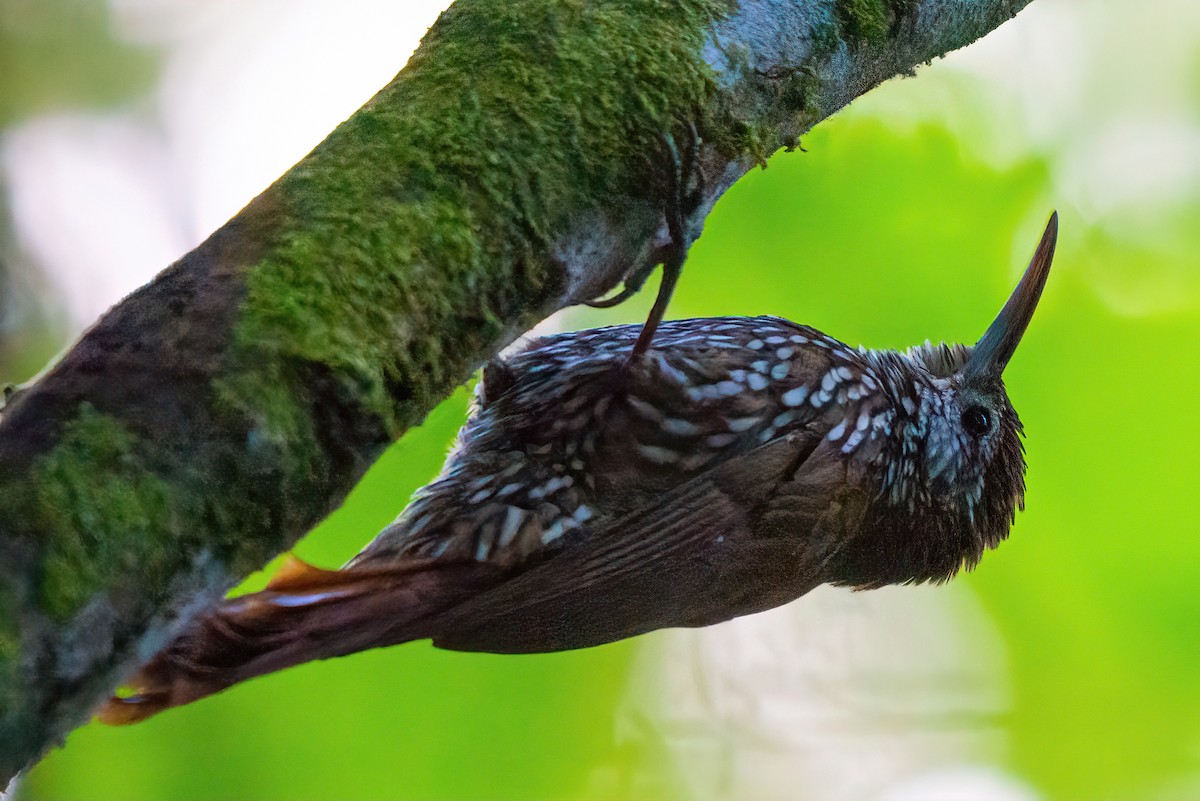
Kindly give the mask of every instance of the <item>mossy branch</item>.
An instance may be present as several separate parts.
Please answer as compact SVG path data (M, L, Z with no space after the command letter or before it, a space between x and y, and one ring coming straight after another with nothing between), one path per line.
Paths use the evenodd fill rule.
M876 84L980 37L1015 14L1029 0L609 0L460 0L438 20L398 78L218 232L100 320L50 372L14 395L0 416L0 777L6 780L83 722L126 673L161 646L191 614L295 541L339 503L380 452L520 332L558 308L605 293L655 263L666 244L661 207L644 181L662 134L695 126L702 134L706 198L689 222L695 234L716 197L768 155Z

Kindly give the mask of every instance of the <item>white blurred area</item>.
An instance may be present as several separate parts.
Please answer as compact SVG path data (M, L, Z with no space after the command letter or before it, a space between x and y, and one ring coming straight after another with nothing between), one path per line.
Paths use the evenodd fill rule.
M618 715L618 739L651 758L599 772L595 786L620 798L662 787L695 798L1025 801L1039 795L1005 768L1006 661L1001 638L966 586L903 588L855 594L826 588L789 607L706 630L672 632L646 639ZM73 334L114 303L199 242L319 142L398 71L446 0L111 0L123 36L164 48L166 65L156 95L118 115L61 114L31 120L0 135L0 167L10 190L19 243L59 288ZM1019 17L983 41L923 70L919 80L891 82L847 113L880 115L898 126L937 122L959 133L981 157L1005 164L1035 152L1051 158L1054 203L1142 248L1152 248L1167 204L1198 195L1200 144L1191 111L1200 76L1194 43L1200 39L1200 3L1164 0L1153 4L1036 0ZM1200 299L1200 280L1192 273L1136 282L1144 294L1130 293L1131 275L1097 265L1088 281L1107 302L1129 313L1151 312Z
M1190 0L1083 2L1079 0L1035 0L1015 19L978 42L921 71L918 81L895 81L855 102L847 113L879 117L900 128L936 121L970 144L971 155L997 165L1017 164L1032 155L1049 159L1051 194L1046 200L1066 214L1058 261L1080 271L1087 287L1114 312L1133 317L1200 309L1200 275L1190 251L1200 230L1200 122L1195 115L1200 91L1200 4ZM1013 265L1023 264L1027 233L1014 230ZM1103 258L1075 258L1086 247ZM1034 230L1045 218L1041 215L1023 228Z
M161 47L166 58L156 95L124 113L105 115L60 114L28 121L0 135L0 166L8 183L18 242L60 289L71 334L78 333L104 311L206 237L304 155L398 73L447 0L111 0L120 34L131 41Z
M595 778L595 795L615 797L679 797L701 801L736 798L764 801L817 798L827 801L1033 801L1039 795L1001 767L1007 751L1003 723L1008 706L1007 665L1002 640L970 591L962 583L945 586L898 587L860 593L826 586L785 607L702 630L677 629L647 637L631 673L628 691L617 713L617 739L620 752L640 755L638 762L601 770Z
M307 152L396 73L448 0L110 0L121 37L162 48L166 62L156 95L122 114L104 116L67 114L31 120L0 135L0 167L8 181L20 245L60 287L72 334L204 238ZM1125 314L1147 314L1200 304L1200 274L1178 268L1179 258L1155 258L1157 243L1178 240L1163 232L1180 221L1167 211L1181 200L1200 197L1200 135L1193 111L1198 84L1194 43L1200 39L1200 5L1186 0L1159 0L1152 4L1035 0L1019 17L979 42L921 71L920 81L893 81L854 104L848 113L879 115L898 127L936 121L961 135L976 156L1004 164L1037 153L1052 161L1053 203L1105 232L1124 253L1143 254L1139 268L1163 271L1148 281L1124 267L1091 266L1088 281L1103 300ZM1068 230L1062 243L1067 254L1074 245Z

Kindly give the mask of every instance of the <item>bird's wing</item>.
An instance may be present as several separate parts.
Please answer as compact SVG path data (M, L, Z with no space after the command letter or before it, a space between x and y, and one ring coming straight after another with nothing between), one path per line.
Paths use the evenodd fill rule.
M590 528L584 538L550 559L462 603L432 623L434 644L442 648L508 653L552 651L591 646L666 627L706 625L774 606L804 594L821 582L821 568L851 523L845 517L863 514L865 493L850 492L843 499L822 485L823 500L814 502L813 476L824 481L828 470L841 470L842 459L824 457L823 434L809 430L782 437L691 480L632 513Z
M195 622L131 681L135 696L111 699L100 714L109 723L135 722L167 708L196 700L244 680L298 663L428 637L444 648L508 653L553 651L590 646L669 626L710 624L777 605L799 596L823 581L822 566L857 523L848 517L862 512L839 459L820 430L803 430L784 436L698 476L630 514L586 527L580 538L529 569L461 559L412 559L327 571L291 561L263 592L226 600Z

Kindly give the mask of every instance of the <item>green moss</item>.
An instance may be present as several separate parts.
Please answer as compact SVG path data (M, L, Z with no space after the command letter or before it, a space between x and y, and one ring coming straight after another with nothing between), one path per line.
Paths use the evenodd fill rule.
M109 590L123 582L132 585L159 578L167 573L160 563L173 557L162 541L170 531L169 489L159 478L148 472L135 452L136 438L115 419L100 413L85 403L67 426L56 448L38 461L30 474L42 530L47 533L43 551L40 590L43 608L56 619L66 620L98 592Z
M848 39L865 40L871 42L879 42L886 38L889 25L889 7L886 0L837 0L836 7L837 16L844 36Z
M236 333L239 375L222 385L225 400L259 423L259 433L301 456L315 432L306 424L314 398L305 385L315 374L331 381L346 402L376 419L390 439L410 426L502 343L541 316L560 291L561 274L544 253L574 213L617 196L642 196L649 205L646 153L657 152L656 138L694 115L715 89L700 48L712 20L729 9L727 0L660 3L569 0L461 0L438 20L403 73L275 186L278 234L269 256L250 271L242 317Z
M0 710L11 710L19 708L23 688L19 679L21 662L21 633L19 625L19 606L9 586L0 591ZM4 714L0 712L0 731L5 726Z

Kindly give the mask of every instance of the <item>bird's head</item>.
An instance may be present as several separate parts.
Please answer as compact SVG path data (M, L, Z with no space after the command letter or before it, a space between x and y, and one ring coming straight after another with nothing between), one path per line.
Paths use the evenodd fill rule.
M868 528L875 550L845 583L870 586L909 581L944 580L977 563L985 550L995 546L1007 536L1017 510L1024 507L1024 466L1022 424L1007 395L1002 376L1033 315L1051 266L1057 235L1057 214L1051 218L1026 273L993 323L974 346L927 344L885 358L879 367L908 374L892 384L900 388L890 450L881 465L884 487Z

